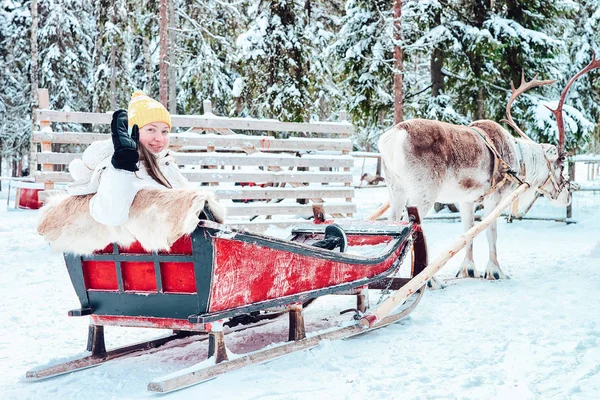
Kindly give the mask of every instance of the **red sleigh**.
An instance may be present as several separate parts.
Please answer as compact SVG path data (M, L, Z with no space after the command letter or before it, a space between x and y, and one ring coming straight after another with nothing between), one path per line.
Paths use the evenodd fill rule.
M34 380L54 376L100 364L108 360L158 347L172 340L184 338L209 340L209 357L214 357L217 365L165 381L151 382L149 390L165 392L205 380L232 369L319 344L320 339L352 336L365 331L357 323L333 332L306 338L302 307L317 297L334 294L353 294L357 296L357 316L368 310L368 290L398 290L427 265L426 245L415 210L411 222L389 224L355 221L341 225L344 229L350 246L376 247L381 250L374 256L335 252L310 245L324 236L325 224L317 224L295 228L289 241L233 229L203 219L191 235L180 238L168 252L148 252L137 243L126 249L113 244L90 255L65 254L65 260L72 283L80 302L80 308L69 311L70 316L90 316L88 343L89 356L27 372L27 378ZM284 314L289 314L289 343L227 361L222 324L254 323ZM168 329L175 331L171 336L107 351L104 341L104 326L127 326ZM425 289L420 289L393 315L382 321L375 328L397 321L415 307ZM408 277L396 276L403 259L412 250L412 262Z

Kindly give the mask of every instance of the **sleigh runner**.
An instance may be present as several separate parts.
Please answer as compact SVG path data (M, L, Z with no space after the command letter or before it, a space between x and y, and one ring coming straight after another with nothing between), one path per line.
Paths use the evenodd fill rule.
M260 324L285 313L289 315L289 337L290 343L237 359L207 373L212 376L230 369L279 356L286 353L317 345L321 339L351 336L365 331L349 315L343 315L346 327L306 339L302 306L312 299L331 294L357 295L356 315L361 316L368 308L368 289L397 290L427 265L426 247L416 212L412 222L383 224L370 221L355 221L341 225L346 233L350 252L342 253L311 246L314 242L323 238L326 224L314 224L294 229L289 241L239 230L234 230L210 220L210 212L205 208L206 220L202 219L191 235L182 237L174 243L169 251L147 251L137 242L127 248L112 244L89 255L64 254L70 278L81 306L68 312L70 316L89 316L88 356L48 367L35 369L27 373L28 379L41 379L97 365L114 358L150 351L176 339L184 344L194 340L210 340L209 355L218 362L226 360L223 324L232 326L226 332L245 327L239 323ZM172 336L107 351L104 341L104 326L124 326L169 329L175 330ZM415 307L422 294L421 289L390 319L377 327L393 322L407 314ZM408 276L401 278L396 275L403 259L411 250L413 254ZM158 391L173 390L191 383L187 381L179 384L152 384L148 389Z

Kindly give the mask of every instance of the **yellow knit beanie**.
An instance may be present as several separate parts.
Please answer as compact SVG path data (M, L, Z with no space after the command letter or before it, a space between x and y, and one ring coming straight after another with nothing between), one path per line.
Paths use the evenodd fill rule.
M141 91L135 91L132 95L128 108L128 125L131 127L136 124L141 128L149 123L156 122L165 122L171 130L171 118L169 113L165 107L159 102L147 96Z

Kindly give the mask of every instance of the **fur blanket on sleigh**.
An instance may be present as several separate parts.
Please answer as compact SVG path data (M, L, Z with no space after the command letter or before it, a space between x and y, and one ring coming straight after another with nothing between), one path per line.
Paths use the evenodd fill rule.
M114 242L124 247L128 247L137 240L147 251L160 250L169 250L171 245L180 237L193 232L199 221L198 217L207 204L216 221L222 223L225 215L224 207L215 200L212 194L193 189L175 189L171 190L155 189L142 189L137 194L131 207L128 221L121 226L113 227L100 224L91 217L89 210L89 201L93 195L74 196L62 195L53 197L41 210L41 217L37 230L55 251L85 255L91 254L96 250L102 249Z

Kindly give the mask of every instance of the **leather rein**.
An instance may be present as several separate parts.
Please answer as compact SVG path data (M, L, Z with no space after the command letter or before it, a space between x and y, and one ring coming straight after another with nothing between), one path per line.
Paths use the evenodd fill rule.
M520 163L520 177L501 156L488 134L479 128L473 127L469 127L475 132L484 140L484 142L494 156L494 167L492 175L492 186L487 192L478 198L476 202L481 202L484 198L502 187L508 180L519 185L526 184L531 185L525 181L526 177L526 172L522 154L520 154L519 165ZM569 182L565 180L562 184L558 183L552 171L550 162L544 153L548 169L548 176L542 185L535 190L551 200L556 200L564 188ZM551 180L555 191L554 195L542 188ZM503 169L501 173L504 177L496 183L495 178L501 164ZM519 150L521 152L519 144L515 143Z

